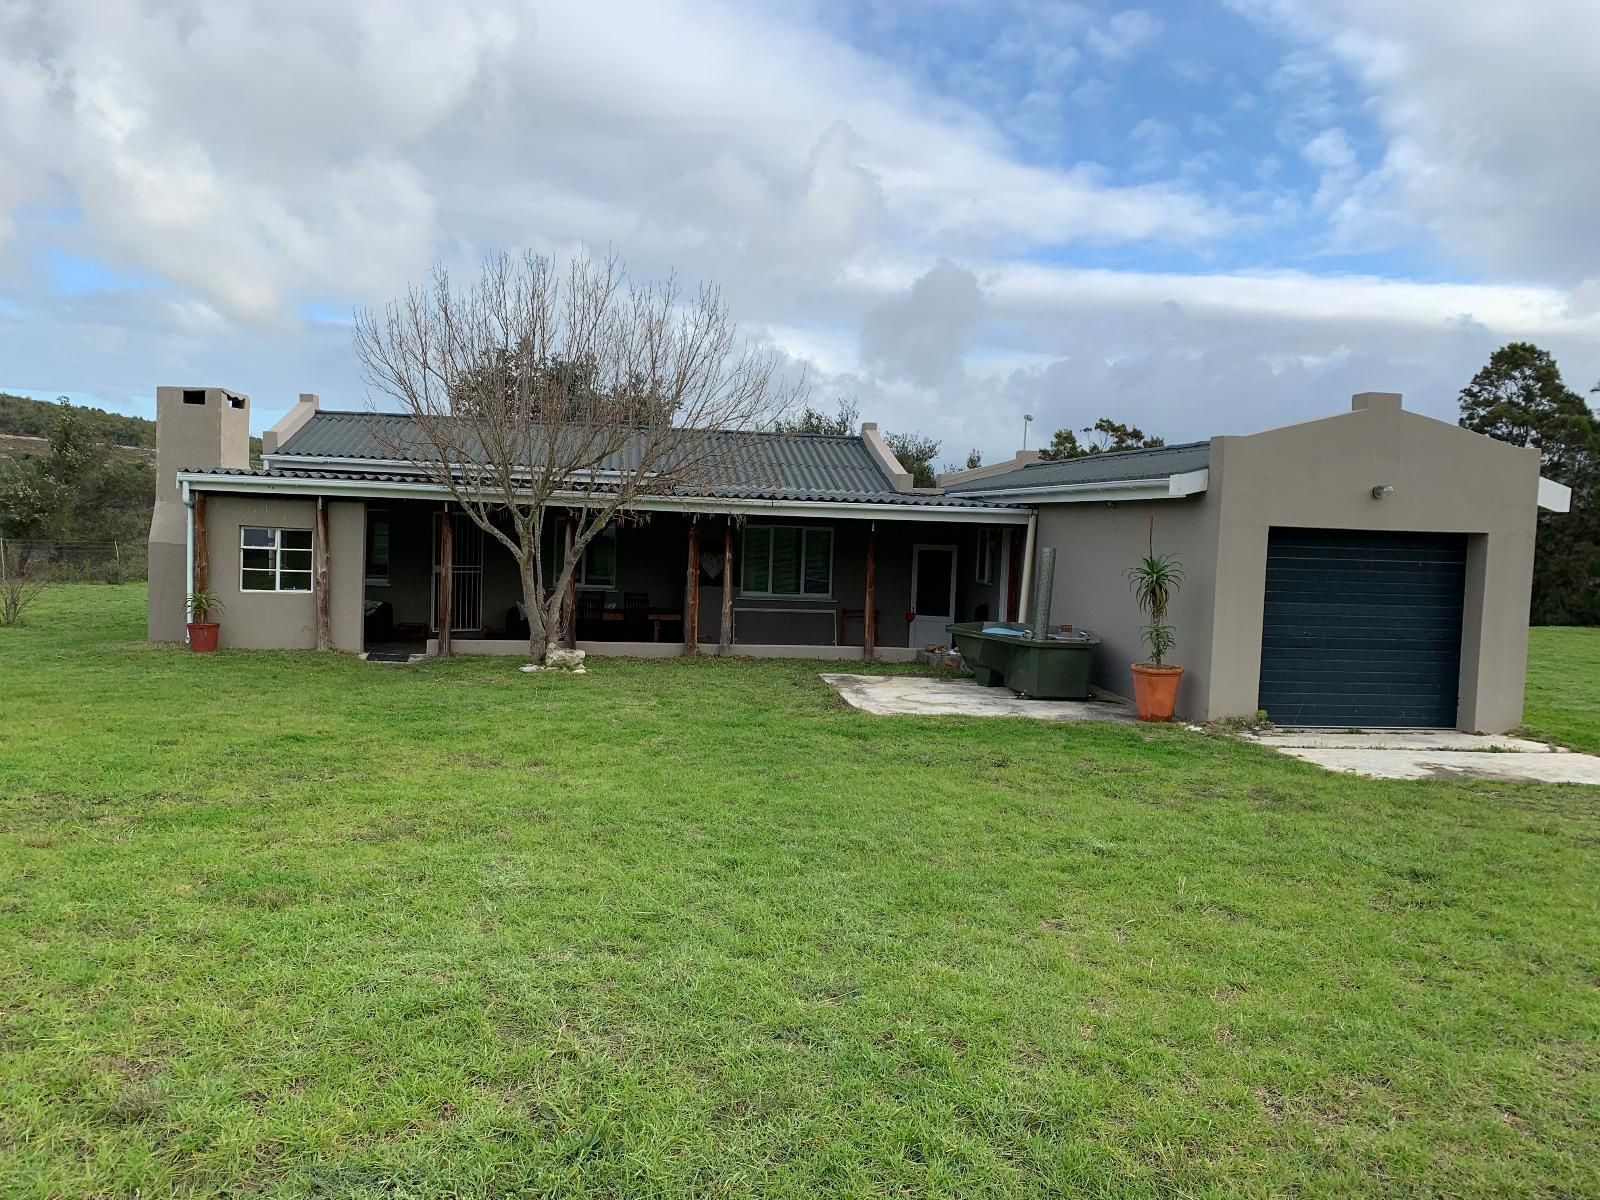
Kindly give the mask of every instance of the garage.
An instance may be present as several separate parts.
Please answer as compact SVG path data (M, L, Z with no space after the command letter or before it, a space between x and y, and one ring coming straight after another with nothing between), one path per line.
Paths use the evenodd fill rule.
M1463 534L1276 528L1269 532L1262 634L1259 704L1278 724L1335 726L1454 727L1457 723L1467 537Z

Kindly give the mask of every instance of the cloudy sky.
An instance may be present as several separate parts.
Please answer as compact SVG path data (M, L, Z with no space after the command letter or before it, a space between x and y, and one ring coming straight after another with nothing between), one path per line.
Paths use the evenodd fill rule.
M941 438L949 459L976 445L993 459L1017 448L1026 411L1038 433L1112 414L1175 440L1258 428L1340 409L1354 390L1401 390L1417 410L1452 417L1456 392L1498 343L1531 338L1553 350L1576 388L1600 382L1600 71L1600 5L1591 0L1226 0L1220 3L758 3L324 0L0 0L0 389L74 398L148 416L158 383L213 384L249 391L262 426L305 390L340 408L367 403L350 347L350 310L391 298L437 260L468 269L489 249L616 249L635 273L720 283L746 331L805 367L816 402L854 396L866 418Z

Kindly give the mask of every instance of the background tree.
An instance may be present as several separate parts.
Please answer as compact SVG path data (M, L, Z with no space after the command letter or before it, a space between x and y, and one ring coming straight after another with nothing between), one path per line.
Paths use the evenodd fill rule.
M370 389L394 400L411 419L385 449L419 474L445 488L464 514L510 553L517 564L530 628L530 659L542 665L559 640L567 585L588 544L608 525L648 496L697 495L732 479L757 484L748 439L737 433L771 428L793 394L777 382L774 356L741 345L722 296L710 286L686 296L673 281L645 286L628 283L617 259L575 259L562 270L547 257L499 255L488 258L469 287L456 289L444 268L382 312L358 313L355 347ZM544 563L544 522L554 507L571 519L573 547L551 570Z
M155 485L154 467L147 459L110 443L107 429L62 397L54 408L45 451L0 462L0 537L57 543L133 541L147 536Z
M830 415L807 404L796 414L780 418L774 425L777 432L837 436L848 436L857 434L860 423L859 408L854 400L842 397L837 400L835 414Z
M1572 488L1571 510L1568 514L1539 513L1530 619L1537 624L1600 624L1600 422L1582 397L1565 384L1553 356L1533 343L1517 342L1499 348L1459 395L1461 426L1516 445L1537 447L1541 453L1543 475Z
M931 488L937 485L936 471L933 464L941 445L938 440L914 433L899 434L886 432L884 436L885 441L904 469L911 474L913 486Z
M1147 448L1157 448L1165 445L1164 438L1147 435L1136 427L1115 421L1108 417L1101 417L1091 425L1076 431L1066 428L1055 430L1050 445L1041 452L1041 458L1047 461L1056 461L1096 454ZM1081 442L1078 436L1079 432L1088 436Z
M796 414L779 420L775 426L778 432L838 436L855 435L860 428L860 410L854 399L840 398L833 416L807 405ZM913 486L934 487L937 482L933 461L941 447L939 441L916 434L899 434L885 432L884 439L904 469L912 475Z

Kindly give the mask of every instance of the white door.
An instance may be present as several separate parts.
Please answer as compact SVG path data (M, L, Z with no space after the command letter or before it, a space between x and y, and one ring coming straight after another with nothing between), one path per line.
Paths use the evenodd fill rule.
M955 619L957 547L953 545L918 545L913 547L912 592L914 617L911 624L910 643L913 649L932 644L951 645L951 638L945 627Z

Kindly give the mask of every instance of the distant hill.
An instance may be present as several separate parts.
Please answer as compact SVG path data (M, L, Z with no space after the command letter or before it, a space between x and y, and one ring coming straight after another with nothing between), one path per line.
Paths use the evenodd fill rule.
M58 402L41 400L4 393L0 393L0 434L36 438L49 438L58 408ZM114 413L93 407L74 404L89 427L115 445L154 448L156 444L156 422L144 418Z
M0 458L43 452L57 415L59 403L0 392ZM156 423L150 419L111 412L90 406L74 404L74 408L91 429L114 445L142 451L142 456L153 460L156 444ZM251 464L259 463L261 448L260 439L253 436L250 440Z

